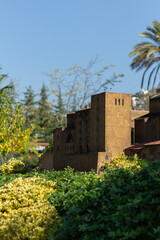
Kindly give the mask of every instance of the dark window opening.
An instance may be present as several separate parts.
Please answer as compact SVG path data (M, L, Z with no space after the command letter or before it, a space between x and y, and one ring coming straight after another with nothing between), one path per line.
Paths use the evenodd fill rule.
M117 105L117 99L115 99L115 105Z
M118 102L120 106L120 99L118 99Z
M67 138L66 142L69 143L73 143L74 141L72 134L69 134L67 137Z
M124 105L124 99L122 99L122 105Z
M82 151L82 145L79 145L79 152L81 155Z
M87 154L89 151L89 147L90 146L86 145L86 150Z

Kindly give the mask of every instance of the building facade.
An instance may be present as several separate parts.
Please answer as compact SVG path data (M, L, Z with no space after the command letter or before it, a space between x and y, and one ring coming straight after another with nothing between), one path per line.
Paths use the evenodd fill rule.
M79 171L89 171L93 169L97 170L108 162L110 158L115 158L118 154L123 152L123 150L131 145L131 139L133 144L134 140L133 136L131 137L131 132L134 136L134 119L148 113L147 111L143 111L131 110L131 94L111 93L102 93L91 96L91 107L82 110L67 114L67 125L65 129L60 128L54 129L54 149L52 153L46 153L41 159L39 163L39 168L61 170L68 166L69 166Z
M136 154L140 157L142 158L151 160L156 159L160 159L160 94L156 94L156 95L151 96L149 102L149 113L142 116L136 119L135 120L135 145L129 147L129 148L125 149L125 153L128 155L132 155Z
M111 158L116 157L119 153L123 152L123 150L126 146L130 146L131 142L131 94L104 93L99 94L91 96L91 108L86 109L74 112L67 115L67 126L65 129L59 128L54 131L54 141L53 164L53 169L58 170L63 169L68 166L72 167L77 170L82 171L88 171L92 169L96 169L97 170L107 162Z

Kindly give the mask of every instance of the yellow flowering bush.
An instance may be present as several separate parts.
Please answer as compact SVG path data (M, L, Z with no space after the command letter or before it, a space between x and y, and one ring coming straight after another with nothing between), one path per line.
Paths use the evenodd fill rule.
M12 158L6 163L1 165L0 168L0 173L9 173L7 174L14 173L20 173L24 172L25 168L25 164L21 161L14 158Z
M123 154L121 155L120 155L116 158L110 160L110 162L107 167L108 169L115 170L119 168L128 169L126 170L135 171L139 170L143 167L141 166L147 165L146 161L143 160L138 158L137 155L133 156L134 157L129 157Z
M44 179L37 177L33 177L31 178L25 178L27 179L18 178L11 182L12 183L7 184L0 188L0 239L3 240L9 239L10 240L21 240L25 239L31 240L48 239L47 230L55 225L56 226L60 226L60 219L57 214L55 207L50 205L48 199L48 194L56 191L54 187L55 183L52 181L47 181Z
M14 109L10 109L12 108L6 103L0 105L0 154L5 155L5 154L14 153L23 153L27 151L30 146L31 138L31 134L33 130L34 127L32 125L31 128L26 128L24 127L25 123L25 119L26 120L24 116L22 106L19 104L16 105Z

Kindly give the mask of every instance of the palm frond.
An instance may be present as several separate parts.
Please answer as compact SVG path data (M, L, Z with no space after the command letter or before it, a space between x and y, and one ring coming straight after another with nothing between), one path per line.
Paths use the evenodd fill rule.
M157 67L158 66L154 67L149 76L147 88L148 91L150 84L152 76ZM143 87L143 86L142 85L142 87Z
M153 83L153 87L156 81L157 75L160 67L160 63L159 66L157 68L154 79Z
M141 88L142 88L144 83L144 79L145 75L148 70L149 69L146 69L143 74L141 84Z
M143 76L142 74L141 88L143 85L146 73L151 67L152 65L156 64L156 65L152 70L150 74L148 79L148 83L147 87L148 89L154 72L155 74L153 84L154 86L160 66L160 65L156 63L160 62L160 23L157 21L153 21L153 26L151 27L147 27L147 30L143 32L141 32L139 36L144 37L152 41L153 42L145 41L140 43L134 46L134 49L130 52L129 56L134 58L132 59L132 63L130 64L131 68L132 69L136 69L136 71L138 71L144 69ZM155 72L156 70L156 74Z

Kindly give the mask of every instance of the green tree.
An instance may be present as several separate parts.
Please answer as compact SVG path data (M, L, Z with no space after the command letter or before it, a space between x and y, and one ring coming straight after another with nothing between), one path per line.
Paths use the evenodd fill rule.
M131 57L135 56L134 57L131 64L131 68L136 70L137 71L144 69L144 70L141 83L141 87L143 87L145 75L149 69L151 71L149 75L147 89L149 89L152 77L153 77L153 87L155 84L157 76L160 66L160 23L157 21L153 21L153 27L147 27L147 31L140 33L140 36L149 39L150 41L141 42L135 46L133 51L128 55Z
M26 128L30 127L31 124L35 124L36 126L36 120L37 122L36 115L36 106L37 102L35 100L36 95L34 91L30 85L29 87L27 87L25 92L24 93L24 99L22 100L24 107L25 116L26 120L25 125Z
M54 120L53 111L51 107L51 103L48 102L48 99L49 95L48 90L44 83L41 89L40 96L40 100L38 101L37 118L38 119L37 121L38 125L36 129L36 132L38 136L38 141L41 142L52 142L53 135L52 137L53 131L53 126Z
M57 99L57 103L58 104L54 105L55 115L56 121L55 128L61 127L65 127L66 123L66 111L65 106L63 102L63 99L61 89L59 85L58 94L56 94Z

